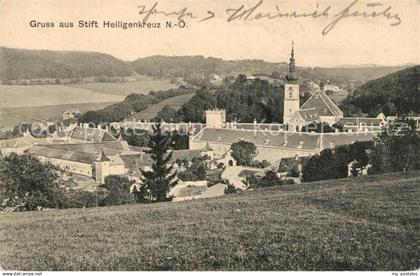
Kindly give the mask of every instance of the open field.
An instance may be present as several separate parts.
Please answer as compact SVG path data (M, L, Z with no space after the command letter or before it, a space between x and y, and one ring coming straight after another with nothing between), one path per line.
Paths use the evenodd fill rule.
M187 94L181 95L174 97L169 98L157 104L152 105L147 108L146 109L135 114L126 119L129 120L150 120L154 118L155 118L158 113L163 107L167 105L173 108L177 111L181 108L183 104L187 103L195 94L196 93L190 93L192 94Z
M144 80L142 81L116 83L88 83L57 85L0 85L0 107L25 107L81 103L96 102L113 102L122 101L128 95L134 93L139 93L146 94L152 91L167 90L171 88L175 88L176 84L172 84L167 80Z
M52 105L70 104L96 102L115 102L123 100L125 96L109 95L96 92L90 90L62 85L0 85L0 108L45 106Z
M82 112L100 109L113 103L122 101L128 95L132 93L139 93L146 94L152 91L166 90L177 87L166 80L158 80L144 79L146 80L117 83L87 83L59 85L0 85L0 130L11 128L19 122L34 118L49 120L55 120L61 117L64 111L70 109L76 109Z
M126 96L133 93L140 94L147 94L151 91L170 90L168 89L176 88L180 85L170 83L170 80L158 80L146 79L141 81L122 82L110 83L84 83L67 85L67 86L77 88L86 89L95 92L108 95L113 95Z
M17 270L284 270L412 270L420 268L420 172L415 172L311 183L249 192L217 198L186 202L145 205L141 204L87 209L76 209L0 214L0 265L6 269Z
M63 113L67 110L78 110L81 112L85 112L91 110L97 110L105 107L114 103L115 102L100 102L96 103L90 103L68 104L57 105L43 106L25 107L7 108L0 108L0 130L3 130L13 128L18 123L34 119L38 119L54 121L62 118Z

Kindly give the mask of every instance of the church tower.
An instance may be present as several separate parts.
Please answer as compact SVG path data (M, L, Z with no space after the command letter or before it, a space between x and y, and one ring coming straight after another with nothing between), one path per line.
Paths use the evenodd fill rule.
M292 48L288 74L286 76L286 82L284 86L284 97L283 124L287 124L290 120L293 115L299 110L300 106L299 91L298 76L296 72L295 64L294 51L294 44L292 41Z
M98 154L96 159L94 163L95 172L95 176L96 182L103 184L105 183L105 179L109 174L110 176L110 159L107 157L102 149Z

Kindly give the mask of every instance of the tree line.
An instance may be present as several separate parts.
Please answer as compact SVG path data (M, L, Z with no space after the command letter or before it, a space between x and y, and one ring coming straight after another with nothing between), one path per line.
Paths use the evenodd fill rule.
M373 141L363 142L359 142L349 145L340 146L334 149L325 149L319 154L313 156L304 164L302 172L303 181L307 182L331 179L343 178L347 177L349 173L349 169L348 165L352 163L350 174L357 177L359 170L366 170L370 174L380 174L404 171L416 170L420 169L420 135L413 120L402 118L402 119L384 129L382 133Z

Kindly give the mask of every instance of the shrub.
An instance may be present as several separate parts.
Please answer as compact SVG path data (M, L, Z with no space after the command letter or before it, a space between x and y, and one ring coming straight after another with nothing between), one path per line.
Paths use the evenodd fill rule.
M34 210L40 207L54 208L58 208L62 207L63 194L59 187L62 180L59 169L51 163L45 163L33 156L29 155L18 155L13 153L5 157L0 157L0 194L2 194L2 207L21 207L25 210Z
M237 193L237 189L231 184L228 182L224 192L226 194L230 194Z
M115 205L119 205L131 203L135 203L135 198L130 192L130 187L134 182L129 180L127 177L113 175L105 178L105 182L104 186L109 192L102 202L102 205L107 206Z
M284 181L279 177L278 176L276 172L271 171L267 171L263 177L257 176L253 174L246 177L245 184L246 184L248 189L263 188L268 187L279 186L284 184Z
M71 191L66 193L65 193L63 205L63 208L82 208L95 207L103 205L103 201L106 197L107 193L104 191L93 192L87 191Z
M231 147L232 152L232 156L236 161L238 165L250 165L253 159L256 155L256 151L257 149L255 145L251 142L244 141L240 141L232 144Z
M191 170L187 169L187 170L179 172L177 177L183 181L198 181L199 179L197 175L193 172Z

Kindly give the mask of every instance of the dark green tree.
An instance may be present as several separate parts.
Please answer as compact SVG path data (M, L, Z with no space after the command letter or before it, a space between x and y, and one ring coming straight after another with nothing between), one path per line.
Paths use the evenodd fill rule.
M172 156L172 152L170 152L170 136L165 133L161 126L161 122L157 122L153 127L153 132L149 135L148 150L146 151L151 157L153 161L152 170L148 171L142 170L144 184L139 191L142 196L144 201L153 202L159 202L170 201L172 197L168 197L169 190L177 184L176 172L173 172L173 165L168 164Z
M33 210L38 207L61 208L63 197L59 187L62 182L60 171L56 166L50 163L45 163L33 156L29 155L18 155L13 153L4 157L0 156L0 193L4 206L14 207L19 206L27 210Z
M420 169L420 136L416 129L415 121L403 118L383 131L376 141L376 144L370 156L372 167L370 171L372 173L385 173Z
M175 109L167 105L166 105L159 111L156 117L166 122L170 122L177 123L181 122L181 117L180 117Z
M130 188L134 181L130 181L127 177L124 177L115 175L111 175L106 177L104 186L109 192L102 204L106 206L126 204L132 203L136 202L134 196L130 194Z
M251 142L244 141L241 141L231 144L232 156L236 161L238 165L249 165L253 159L256 155L257 147Z

